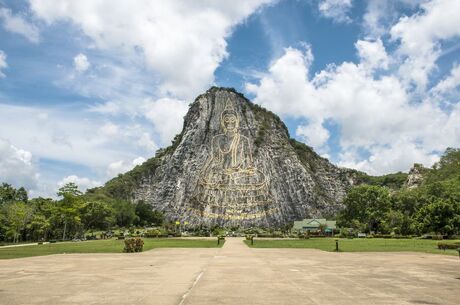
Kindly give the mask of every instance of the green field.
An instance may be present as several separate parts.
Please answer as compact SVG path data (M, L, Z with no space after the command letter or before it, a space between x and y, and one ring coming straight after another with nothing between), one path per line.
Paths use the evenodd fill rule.
M119 253L123 252L124 244L123 240L110 239L108 240L102 240L75 242L64 242L52 244L36 245L15 247L3 248L0 247L0 259L8 259L26 257L68 253ZM208 248L221 247L223 244L222 241L218 247L217 243L217 239L185 239L163 238L144 238L144 251L145 251L157 248Z
M444 251L437 248L438 240L407 239L386 239L375 238L371 239L339 239L339 252L401 252L405 251L412 252L420 252L453 255L458 255L457 250L448 250ZM287 240L259 239L254 239L254 245L251 245L250 241L245 240L245 242L249 247L258 248L304 248L319 249L325 251L335 251L335 238L311 238L309 239ZM460 243L460 240L453 240L448 243Z

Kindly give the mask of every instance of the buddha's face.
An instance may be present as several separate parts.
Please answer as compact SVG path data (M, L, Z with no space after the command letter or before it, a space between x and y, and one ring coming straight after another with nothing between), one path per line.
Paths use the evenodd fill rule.
M223 117L223 125L226 131L236 131L238 126L238 120L236 116L232 114L228 114Z

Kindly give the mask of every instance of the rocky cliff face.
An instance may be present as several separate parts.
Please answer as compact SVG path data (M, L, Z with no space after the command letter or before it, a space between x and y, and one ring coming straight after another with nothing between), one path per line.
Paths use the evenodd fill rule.
M341 202L346 191L353 183L356 171L336 167L327 160L319 156L309 147L289 138L286 126L276 115L250 102L232 89L212 88L193 102L186 116L181 134L176 137L171 147L158 152L156 157L131 171L114 179L105 186L121 185L128 199L134 202L141 200L149 203L156 209L163 211L169 219L186 221L191 225L252 226L280 226L307 217L316 217L330 215L342 208ZM111 193L116 193L117 189L112 188Z

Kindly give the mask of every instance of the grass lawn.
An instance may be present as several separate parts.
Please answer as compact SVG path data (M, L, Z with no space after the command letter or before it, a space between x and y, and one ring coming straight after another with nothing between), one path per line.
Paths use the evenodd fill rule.
M453 255L458 255L457 250L448 250L444 251L437 248L438 240L406 239L378 239L380 238L366 239L362 239L339 239L339 251L344 252L400 252L404 251L419 252ZM251 246L251 242L246 240L244 241L249 247L258 248L309 248L318 249L326 251L335 251L335 238L311 238L304 240L281 240L259 239L254 239L254 245ZM460 243L460 240L446 241L452 243Z
M3 248L0 247L0 259L7 259L55 254L70 253L119 253L123 252L124 244L123 240L110 239L108 240L100 240L76 242L64 242L52 244L37 245ZM163 238L144 238L144 251L150 250L156 248L211 248L220 247L224 244L217 245L217 240L203 239L185 239Z

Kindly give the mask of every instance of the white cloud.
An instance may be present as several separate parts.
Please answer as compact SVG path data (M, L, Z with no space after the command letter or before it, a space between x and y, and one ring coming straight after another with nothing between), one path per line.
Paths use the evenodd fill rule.
M403 62L400 68L400 75L405 82L415 84L419 90L424 90L427 86L430 74L436 69L436 61L441 54L441 42L451 38L460 37L460 18L457 17L460 10L460 1L444 0L436 0L425 3L421 5L423 12L415 15L402 17L397 24L392 27L390 33L393 40L401 42L398 48L398 54L403 58Z
M113 51L129 56L141 54L150 68L157 72L161 79L161 89L163 93L171 93L179 97L193 97L214 82L214 70L228 55L226 49L227 44L225 40L231 33L232 29L269 0L209 1L152 1L148 0L131 2L110 0L104 1L61 1L58 5L52 0L30 0L31 7L36 16L50 23L65 20L78 25L86 35L91 38L98 49ZM126 16L136 16L131 19Z
M428 165L438 156L432 151L442 151L449 146L457 146L460 141L459 105L449 112L440 107L439 103L427 96L419 103L413 103L410 91L397 76L375 74L368 67L386 67L389 60L380 41L372 43L360 42L356 44L361 57L358 64L345 62L337 66L331 66L309 78L309 69L312 57L309 50L303 51L291 48L285 49L284 55L272 62L266 75L261 78L258 84L250 83L246 85L247 91L255 95L254 101L285 117L305 119L311 125L301 126L296 130L298 136L319 151L324 151L324 146L329 136L329 132L321 123L329 120L340 127L340 155L337 161L342 164L365 170L375 175L400 170L407 170L414 161ZM368 156L361 154L366 151Z
M420 4L430 1L428 0L394 0L390 1L374 0L368 0L367 3L366 10L363 16L363 31L367 38L376 39L384 35L386 35L390 28L400 16L400 9L406 9L415 10Z
M449 76L448 76L440 81L432 90L433 92L438 93L447 93L455 89L460 86L460 65L456 64L457 65L454 65L450 72Z
M83 192L91 188L97 187L102 185L102 183L98 181L95 181L85 177L79 177L76 175L71 175L64 178L57 183L57 185L59 188L64 186L65 184L70 183L75 183L79 188L79 190Z
M387 173L401 171L407 171L412 164L416 162L428 167L432 166L439 159L438 155L421 147L419 147L411 141L406 141L403 139L398 139L392 146L376 146L369 149L370 155L368 158L364 159L354 150L345 151L341 156L340 166L351 168L355 168L366 172L372 175L379 175L383 173Z
M306 125L299 125L296 130L296 135L302 139L306 143L311 146L316 148L321 151L323 147L326 143L329 138L330 134L328 130L323 127L321 123L316 122Z
M145 98L147 99L131 101L128 105L123 100L115 101L109 101L105 103L97 105L91 108L91 111L105 115L110 115L115 117L120 116L126 116L135 119L145 119L152 124L151 130L158 140L158 143L162 146L169 145L174 136L180 132L183 125L183 119L188 110L188 103L182 100L170 98L163 98L157 99ZM140 133L138 144L150 150L156 150L158 146L148 133ZM109 132L108 128L113 129L116 127L104 125L104 132Z
M6 55L1 49L0 51L0 78L6 77L5 76L5 75L1 70L7 68L8 66L6 60Z
M352 0L321 0L318 4L318 8L321 14L325 17L332 19L336 22L344 22L346 23L351 22L351 18L347 15L352 7Z
M87 70L90 66L90 63L85 55L81 53L80 53L74 57L73 61L74 67L77 72L83 72Z
M4 8L0 8L0 19L2 19L4 28L8 31L22 35L30 41L34 43L38 43L40 39L39 30L34 24L28 22L21 16L13 15L10 9Z
M38 174L33 161L32 154L28 151L16 147L7 140L0 138L0 182L4 182L9 183L17 187L23 186L27 189L34 189L37 185Z
M382 69L387 69L389 65L390 59L386 52L385 48L380 38L375 41L358 40L355 44L356 49L357 48L361 63L366 68L370 70L381 68Z
M119 126L111 122L109 122L100 127L99 132L102 136L108 137L112 137L119 136L121 131L120 130Z
M133 166L135 166L140 165L146 161L146 159L142 157L139 157L135 158L132 162Z
M146 101L144 108L145 117L153 123L155 132L159 134L162 143L165 144L170 142L176 134L180 132L183 125L183 119L188 110L188 104L184 101L167 98L164 98L153 101Z
M149 153L149 154L153 155L153 151L154 153L158 148L157 144L153 141L149 133L147 132L141 132L136 142L138 146L143 148L147 150Z
M143 134L148 132L148 125L134 124L130 121L121 121L117 124L110 122L103 123L105 118L79 109L72 111L40 107L31 107L0 104L0 120L4 126L0 130L0 137L15 141L15 144L31 152L38 158L42 158L81 165L90 168L105 169L108 164L116 160L133 158L142 154L153 155L153 151L147 149L144 143L137 143L147 137Z
M116 161L109 164L107 168L107 176L111 178L117 176L118 174L122 174L130 170L135 167L135 166L140 165L146 161L146 159L142 157L138 157L131 161L133 162L128 162L121 160Z

